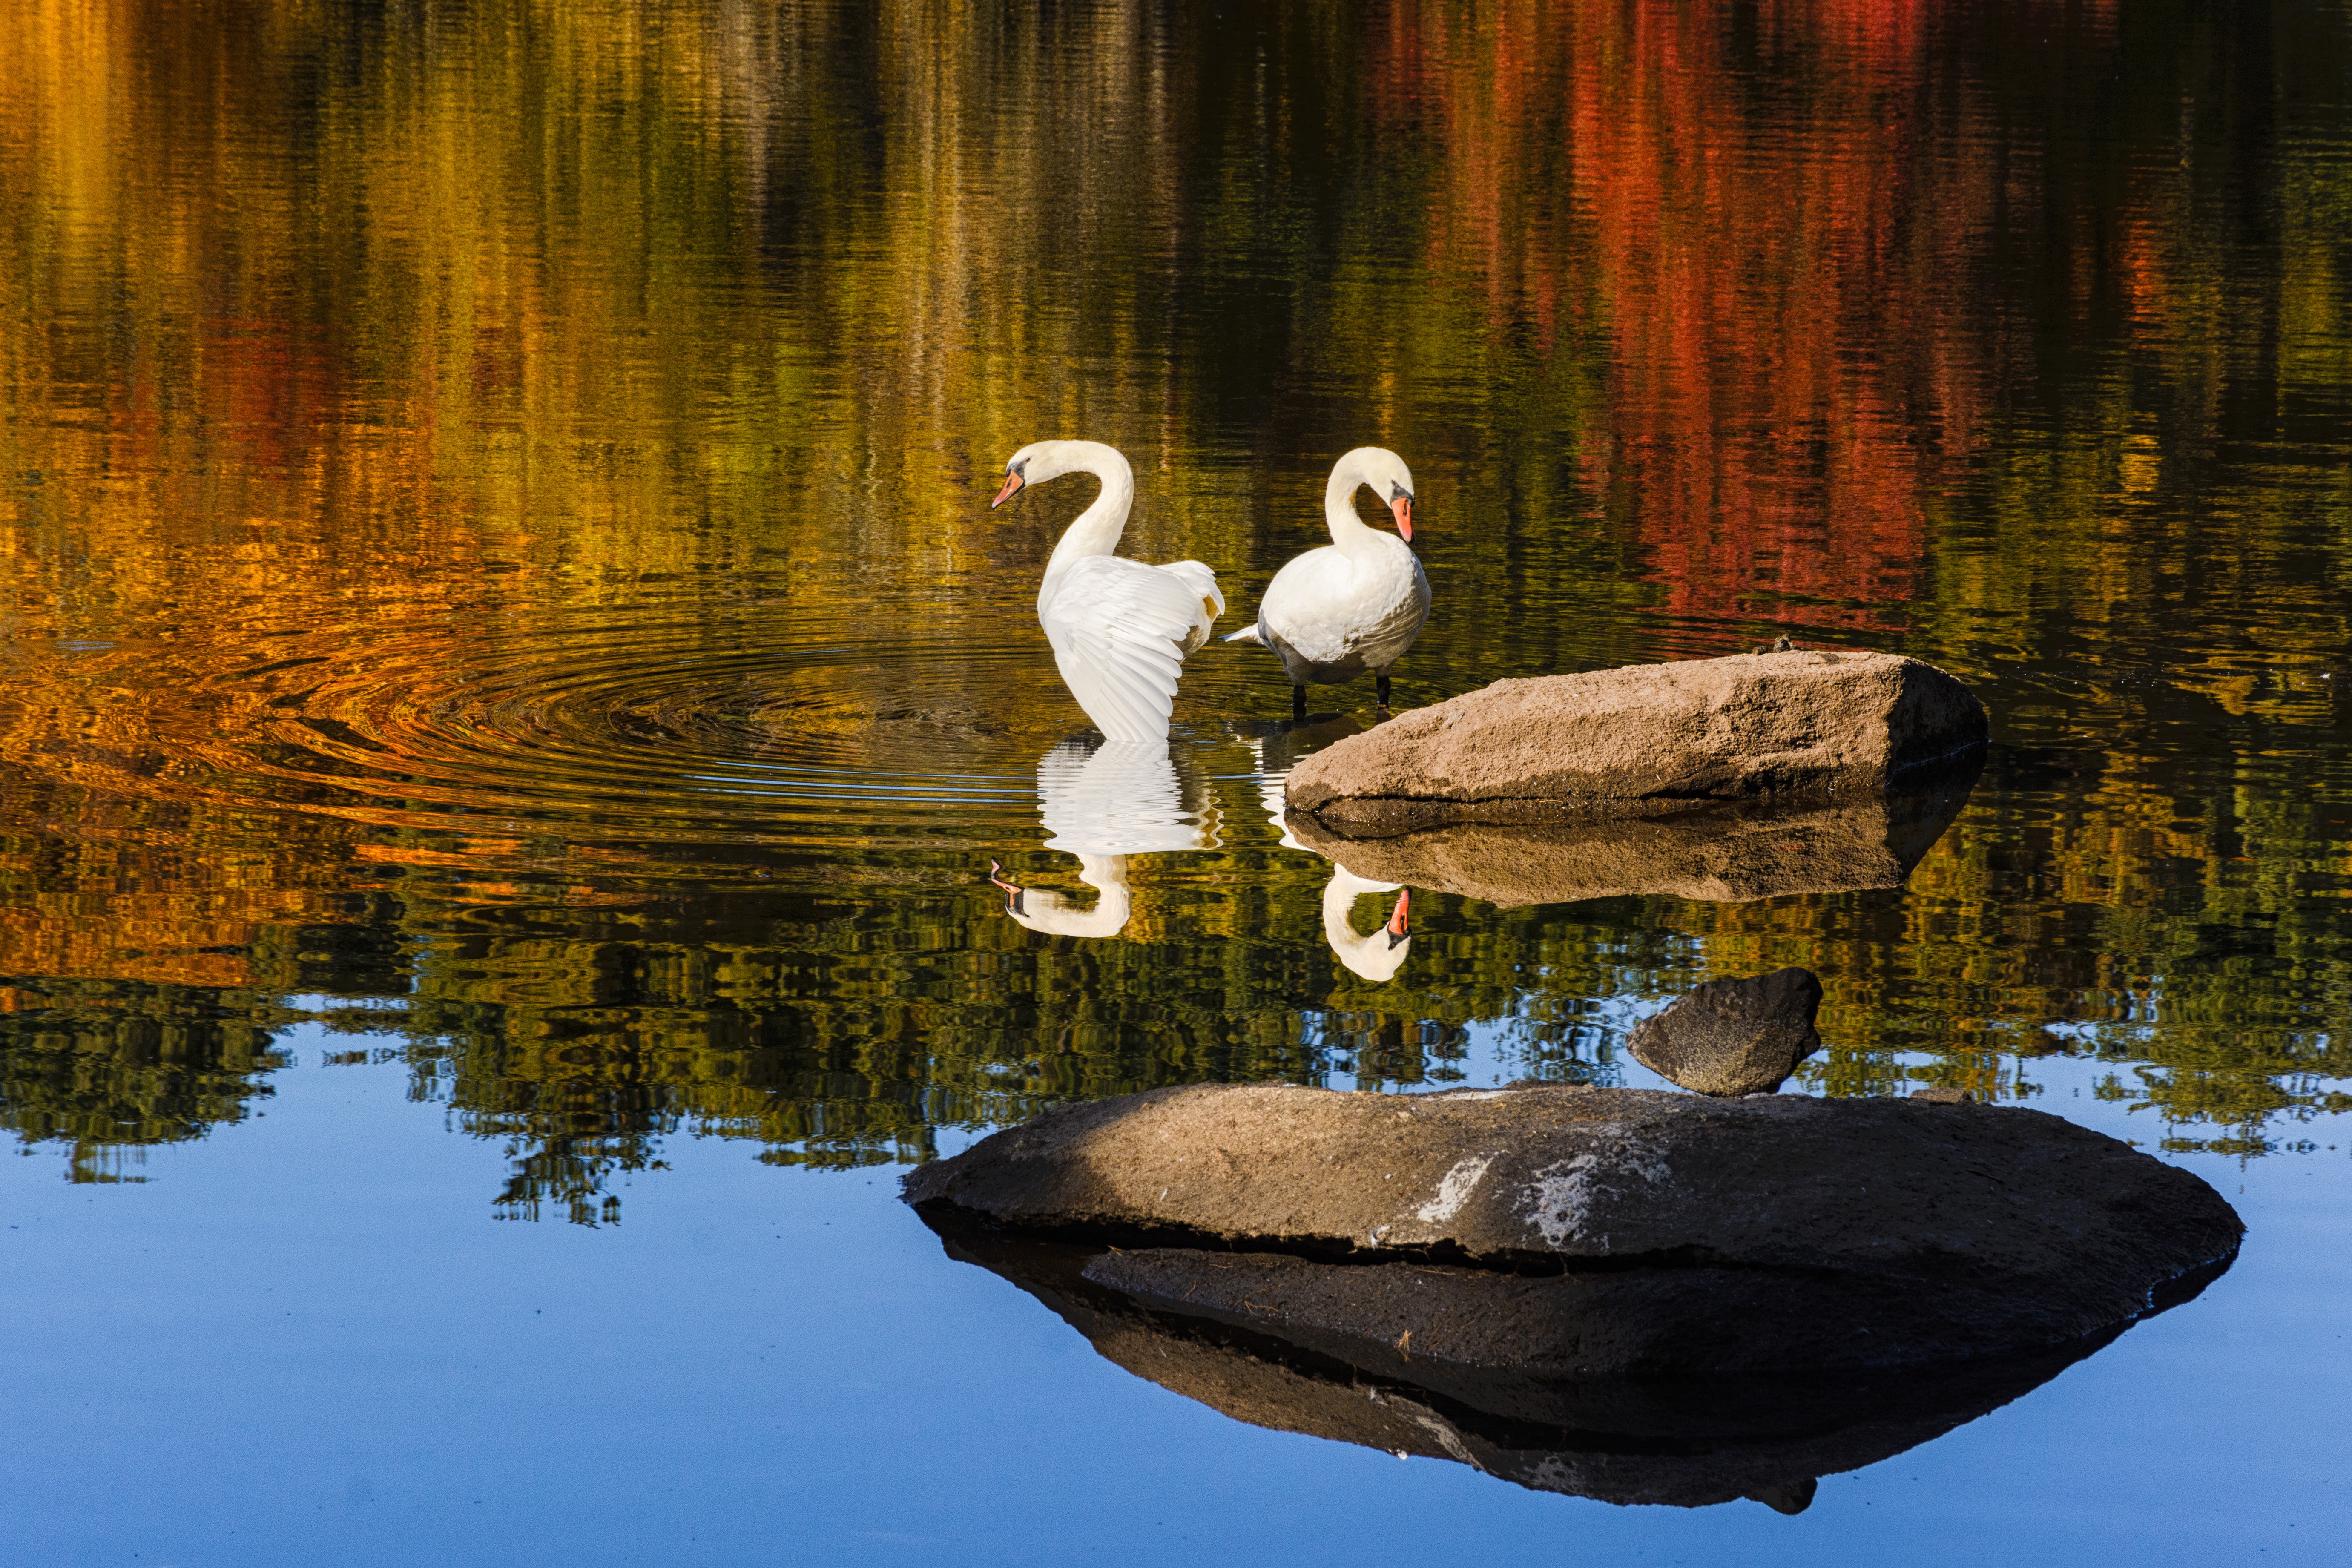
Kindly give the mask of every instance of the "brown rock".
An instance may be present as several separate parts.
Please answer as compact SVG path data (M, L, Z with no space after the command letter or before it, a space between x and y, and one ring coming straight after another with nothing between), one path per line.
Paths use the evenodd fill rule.
M1989 730L1981 703L1955 679L1918 660L1872 652L1784 651L1506 681L1402 716L1308 757L1288 774L1287 804L1341 832L1429 826L1451 821L1527 822L1591 815L1685 809L1690 801L1790 794L1874 794L1919 771L1958 760L1983 745Z
M1748 979L1727 978L1703 984L1636 1026L1627 1036L1627 1048L1636 1060L1682 1087L1709 1096L1728 1097L1773 1092L1821 1043L1814 1021L1823 992L1817 977L1801 967L1791 967Z
M1297 841L1367 880L1455 893L1507 907L1651 893L1712 901L1744 901L1783 895L1898 887L1965 805L1975 770L1965 767L1933 789L1909 789L1853 802L1773 801L1695 803L1670 815L1591 818L1555 824L1456 824L1379 836L1379 824L1349 823L1353 837L1307 812L1291 812L1285 824Z
M1238 1248L1322 1262L1403 1260L1559 1279L1549 1309L1628 1325L1547 1341L1579 1366L1629 1375L1708 1374L1912 1364L2056 1344L2129 1320L2167 1282L2231 1255L2243 1226L2207 1184L2094 1131L2027 1109L1774 1096L1723 1101L1666 1092L1562 1088L1391 1097L1267 1084L1176 1088L1055 1110L908 1175L904 1193L913 1204L947 1204L1034 1231L1137 1246ZM1585 1305L1614 1291L1637 1304L1613 1316ZM1639 1327L1643 1316L1684 1326L1663 1336ZM1523 1331L1484 1342L1496 1356ZM1605 1288L1584 1277L1596 1267L1618 1279Z

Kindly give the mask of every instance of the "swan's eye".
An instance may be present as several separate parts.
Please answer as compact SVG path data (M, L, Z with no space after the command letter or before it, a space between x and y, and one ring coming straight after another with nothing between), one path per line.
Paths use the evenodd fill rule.
M1400 483L1392 482L1391 498L1392 501L1399 499L1412 500L1412 493Z

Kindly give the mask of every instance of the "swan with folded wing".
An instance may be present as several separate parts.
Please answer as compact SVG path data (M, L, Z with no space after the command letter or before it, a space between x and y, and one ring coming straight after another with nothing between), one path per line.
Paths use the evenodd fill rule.
M1413 487L1411 472L1398 454L1381 447L1359 447L1338 459L1326 484L1325 520L1333 542L1297 556L1282 566L1262 598L1256 621L1223 639L1267 646L1279 656L1293 687L1293 714L1305 719L1307 685L1343 683L1369 668L1375 673L1377 701L1383 711L1389 707L1391 667L1414 642L1427 619L1431 595L1426 577L1411 546ZM1354 494L1367 485L1389 506L1399 531L1394 535L1369 527L1354 510Z

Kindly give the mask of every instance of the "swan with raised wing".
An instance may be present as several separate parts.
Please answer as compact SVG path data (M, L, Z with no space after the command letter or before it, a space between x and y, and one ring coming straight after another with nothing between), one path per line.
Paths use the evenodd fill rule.
M1293 716L1305 718L1307 685L1343 683L1369 668L1375 673L1378 705L1385 711L1391 693L1390 668L1416 639L1427 618L1431 595L1426 577L1411 546L1413 487L1411 472L1398 455L1381 447L1360 447L1338 459L1326 484L1325 518L1333 542L1295 557L1281 568L1264 595L1256 622L1223 639L1268 646L1279 656L1293 687ZM1370 485L1391 510L1399 531L1393 536L1368 526L1354 510L1355 491Z
M1211 568L1196 560L1154 564L1115 555L1134 497L1133 470L1121 454L1106 444L1081 440L1047 440L1025 446L1008 461L1004 484L991 504L993 510L1026 488L1071 472L1093 473L1102 483L1100 494L1065 531L1047 563L1036 607L1066 688L1109 742L1165 742L1184 658L1204 643L1225 604Z

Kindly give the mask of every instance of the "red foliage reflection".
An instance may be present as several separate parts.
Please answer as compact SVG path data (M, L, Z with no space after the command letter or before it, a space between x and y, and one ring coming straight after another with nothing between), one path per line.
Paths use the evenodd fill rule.
M1927 501L1972 447L1990 401L1994 338L1982 322L1986 237L2010 190L1991 137L1971 133L1980 92L1968 76L1968 51L1937 48L1936 8L1879 0L1822 0L1814 4L1554 6L1520 0L1493 7L1398 6L1376 44L1372 72L1385 112L1440 143L1441 209L1432 215L1431 266L1484 291L1492 323L1524 322L1546 347L1590 316L1608 345L1612 428L1587 478L1629 512L1671 614L1898 630L1921 575ZM2095 13L2089 24L2104 38L2113 18Z

